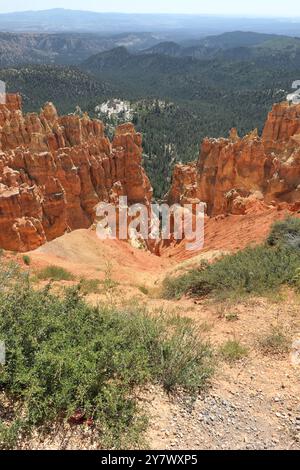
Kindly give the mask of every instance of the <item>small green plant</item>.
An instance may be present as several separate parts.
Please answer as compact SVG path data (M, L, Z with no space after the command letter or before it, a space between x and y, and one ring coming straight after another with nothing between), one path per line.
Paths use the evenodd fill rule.
M259 339L259 346L261 351L266 355L284 355L288 353L290 348L290 343L289 339L281 327L277 326L272 328L270 333L264 336Z
M293 282L297 290L300 291L300 268L296 269L296 272L294 277Z
M38 279L41 280L63 281L71 281L75 280L75 276L73 274L61 267L53 265L50 265L38 272L37 275Z
M21 431L24 426L24 425L20 419L16 419L10 424L5 424L0 418L0 449L4 450L8 450L12 449L15 445Z
M80 292L84 295L87 295L95 293L100 293L100 280L96 279L81 279L79 284L80 288Z
M23 256L23 261L26 266L30 266L31 262L31 260L30 256L26 255Z
M223 359L227 362L232 363L239 361L244 358L248 355L248 349L241 344L240 341L234 340L229 340L225 343L224 343L220 349L220 354Z
M209 345L202 340L200 334L196 332L192 335L190 334L192 325L178 318L178 323L175 329L176 333L166 339L161 350L161 379L167 391L171 391L178 386L189 389L192 393L200 389L204 389L213 372L213 364L212 353Z
M148 295L149 293L149 289L145 286L142 285L137 288L141 291L139 292L143 293L144 295Z
M237 313L229 313L225 315L225 318L227 322L233 322L238 321L239 317Z
M105 278L103 284L106 291L107 289L107 291L115 289L118 285L118 283L112 279L112 277L113 267L111 262L107 262L106 264L105 271Z

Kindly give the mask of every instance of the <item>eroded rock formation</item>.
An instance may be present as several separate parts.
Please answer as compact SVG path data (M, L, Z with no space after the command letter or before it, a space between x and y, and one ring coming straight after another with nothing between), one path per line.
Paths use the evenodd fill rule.
M39 115L34 113L23 115L21 108L21 99L19 95L7 95L6 105L0 105L0 247L8 250L25 251L32 250L70 230L89 227L95 219L95 207L101 201L113 202L117 194L127 196L129 203L137 203L149 204L152 196L152 187L141 165L142 151L142 139L131 124L121 125L117 130L112 143L104 135L104 127L101 121L91 119L86 115L82 116L72 115L60 117L52 103L47 103Z
M169 193L169 202L182 204L199 201L206 202L208 215L217 215L226 213L239 214L263 210L269 205L288 205L299 209L300 205L300 105L290 105L286 103L275 104L269 115L261 138L255 130L243 138L239 137L235 129L232 130L228 139L211 139L207 138L203 141L198 161L188 165L177 165L174 170L172 186Z

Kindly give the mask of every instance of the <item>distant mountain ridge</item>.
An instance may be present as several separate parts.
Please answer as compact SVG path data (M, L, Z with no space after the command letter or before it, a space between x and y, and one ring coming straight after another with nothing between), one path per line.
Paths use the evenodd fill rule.
M0 67L15 66L27 64L45 64L78 65L85 61L94 61L94 56L98 55L98 59L102 60L99 54L119 48L126 48L131 55L137 53L142 56L157 55L178 58L192 58L200 60L222 59L241 60L257 59L266 56L283 54L290 57L293 52L297 56L299 49L300 39L279 35L273 35L239 31L235 31L217 36L209 36L201 39L179 42L168 40L168 34L158 33L123 33L110 36L93 33L10 33L0 32ZM107 60L120 53L110 52L102 56ZM126 53L126 59L131 59Z
M151 33L131 33L119 34L111 36L103 36L93 33L58 33L54 34L40 33L0 33L0 67L27 64L52 64L74 65L78 64L92 55L116 47L125 46L130 50L134 51L150 47L160 42L164 37L164 35L154 35Z
M175 32L184 39L192 38L197 39L202 36L221 34L227 31L234 31L239 30L273 34L300 35L300 19L260 18L245 18L210 15L159 14L136 14L114 13L103 13L88 11L81 11L56 8L56 9L37 11L27 11L12 13L0 14L0 31L19 32L92 32L104 34L112 34L117 31L121 33L133 31L140 32Z
M196 74L201 74L206 65L201 65L201 61L221 61L223 66L226 61L235 62L246 62L253 61L262 66L268 65L271 69L278 66L293 69L300 66L300 38L295 38L284 36L242 32L233 32L214 37L208 37L201 40L194 46L186 47L174 42L163 42L145 50L135 53L124 47L120 47L93 55L81 64L82 69L97 76L101 73L111 76L121 70L128 77L140 77L140 81L147 78L145 71L151 76L158 74L171 75L172 73L187 74L191 73Z
M258 58L273 52L277 54L283 53L290 55L292 51L297 53L300 48L300 38L294 38L280 35L270 34L263 34L250 32L234 31L235 32L226 33L216 36L211 36L195 41L189 41L178 44L174 42L162 42L140 52L142 54L153 54L167 55L173 57L191 57L202 60L218 58L229 58L232 60L247 60L250 58Z

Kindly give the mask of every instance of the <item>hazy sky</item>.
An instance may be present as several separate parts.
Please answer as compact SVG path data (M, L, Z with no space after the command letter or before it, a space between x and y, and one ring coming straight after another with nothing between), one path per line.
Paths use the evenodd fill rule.
M65 8L109 12L135 12L145 13L149 12L174 13L195 13L251 15L252 16L271 16L300 17L300 0L253 0L249 1L233 0L141 0L25 0L0 0L0 13L16 11L31 10L37 10L61 7Z

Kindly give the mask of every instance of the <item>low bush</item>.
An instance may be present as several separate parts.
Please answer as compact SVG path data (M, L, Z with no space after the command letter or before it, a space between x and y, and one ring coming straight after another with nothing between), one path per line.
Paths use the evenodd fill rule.
M119 310L102 305L96 308L88 305L80 296L80 286L69 288L61 297L51 294L50 284L43 290L32 289L28 278L21 273L14 264L0 268L0 340L6 343L6 363L0 370L0 388L8 399L21 406L22 412L16 413L15 419L0 423L0 441L3 448L12 447L14 441L22 430L28 432L38 426L69 418L78 412L85 419L92 421L103 446L117 448L130 447L145 428L145 420L138 407L134 392L136 388L150 382L163 385L167 391L180 387L190 392L195 392L204 387L212 373L212 358L210 347L201 341L193 329L193 324L176 318L165 316L150 316L144 311L130 307Z
M300 224L300 220L292 218L274 225L267 243L254 247L249 247L235 254L226 256L213 264L206 266L202 266L198 269L190 271L178 278L168 278L164 280L163 293L164 298L178 298L184 294L201 297L210 294L222 296L238 296L246 294L264 294L280 287L285 284L295 285L295 276L300 266L300 251L297 244L297 231Z
M290 348L290 342L287 336L283 330L279 327L274 327L268 335L262 336L259 340L259 345L262 352L267 355L282 355L287 354Z
M75 280L75 276L73 274L61 267L53 265L50 265L39 271L37 274L38 279L41 280L63 281L70 281Z
M138 286L138 288L142 294L147 295L149 294L149 290L146 286L142 285L140 286Z
M226 361L230 363L233 363L238 361L244 358L248 355L248 351L239 341L235 340L228 340L220 349L220 353L222 358Z
M293 279L293 283L297 291L300 291L300 268L297 268L295 274L294 278Z
M239 320L239 317L237 313L229 313L225 315L225 318L227 322L234 322Z
M31 262L31 258L27 255L24 255L23 257L23 261L26 266L30 266Z
M285 220L276 222L273 226L271 230L270 234L267 240L268 245L273 246L284 245L300 249L300 218L292 217L287 217Z
M80 290L80 291L83 295L87 295L95 293L100 293L100 280L96 279L83 279L85 278L81 279L79 284Z

